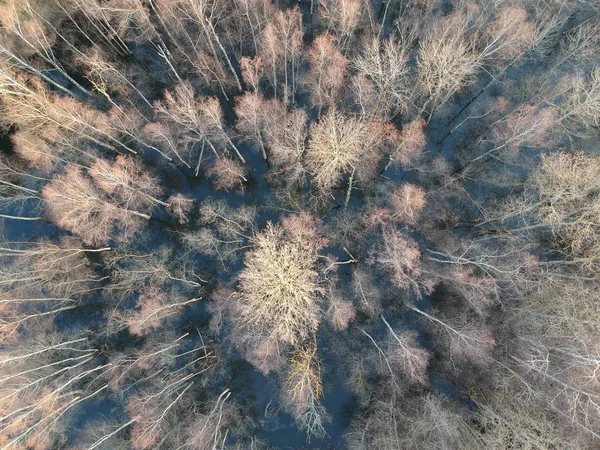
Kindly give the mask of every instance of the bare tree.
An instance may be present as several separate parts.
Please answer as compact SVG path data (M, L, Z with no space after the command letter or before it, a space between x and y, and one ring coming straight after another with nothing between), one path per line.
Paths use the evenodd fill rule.
M255 231L257 215L257 208L250 206L242 206L238 208L231 208L226 202L208 199L201 204L199 211L199 221L204 226L200 229L182 232L181 237L182 242L187 252L192 253L197 252L209 256L216 256L224 268L228 262L235 260L243 250L249 248L249 242Z
M374 262L380 264L387 270L391 272L392 282L398 287L404 289L412 289L420 296L421 289L428 290L429 286L420 281L421 269L421 253L415 241L393 228L383 227L382 242L374 249L372 258Z
M323 425L327 418L326 412L319 400L322 394L321 366L317 354L317 348L315 344L295 350L290 361L290 368L284 386L286 399L289 404L289 408L301 428L305 430L309 438L313 436L320 438L326 434Z
M375 281L373 275L365 268L358 267L353 270L352 277L352 287L353 295L356 299L359 305L361 310L369 316L374 317L382 312L382 293L380 287Z
M424 190L416 186L409 183L405 183L390 194L390 204L392 213L391 218L410 225L416 225L426 204L426 194Z
M354 420L345 438L351 450L387 450L393 448L399 448L415 450L423 447L437 449L459 448L464 445L474 449L484 448L478 435L471 427L468 414L448 399L432 393L423 393L417 397L396 391L392 393L386 392L386 398L374 398L370 404L368 413Z
M18 76L4 71L0 75L14 88L9 95L3 96L2 102L3 106L9 114L13 122L25 129L35 130L35 134L42 136L48 135L52 136L59 135L61 141L73 146L79 145L83 142L97 145L106 150L118 153L123 149L133 154L137 152L104 130L102 124L102 113L89 107L82 103L68 97L61 97L53 93L37 79Z
M599 349L594 336L598 333L597 288L596 283L571 277L566 279L557 277L550 272L546 274L542 283L510 311L509 317L511 329L514 333L514 339L510 342L507 353L497 364L505 379L503 386L509 399L512 392L516 392L523 405L530 411L524 411L527 415L535 416L535 411L548 411L553 422L572 429L572 438L580 437L582 446L587 448L586 441L594 444L600 437L597 431L599 421L598 408L600 396L596 374L600 366ZM503 398L496 398L491 409L500 408L500 414L504 413ZM539 426L547 425L542 421Z
M170 204L160 200L158 197L162 195L163 191L157 179L149 174L136 162L131 158L122 155L117 157L112 164L105 160L99 159L91 168L89 172L96 184L105 192L113 198L117 198L122 206L128 209L135 208L139 211L144 211L149 215L155 205L160 205L168 208Z
M246 93L239 99L235 110L238 120L236 125L239 131L245 134L247 139L258 147L261 151L264 159L272 163L272 170L275 176L285 178L289 185L303 185L305 171L302 163L308 131L307 126L308 118L306 112L302 109L298 108L287 111L284 105L276 99L266 100L258 93Z
M322 22L327 31L335 34L339 41L344 54L348 51L353 43L353 39L358 30L366 25L367 19L373 15L371 4L360 0L318 0L318 17ZM313 12L313 1L311 1L311 15Z
M420 115L426 111L430 119L436 110L450 99L456 92L472 83L479 68L478 56L475 52L472 44L466 37L468 19L457 12L440 20L426 38L420 43L418 59L418 78L421 89L424 95L424 101L419 111Z
M151 285L140 294L137 300L135 309L122 311L118 310L113 313L111 317L111 321L114 326L125 328L127 327L132 334L143 336L162 326L165 321L170 317L177 314L187 305L202 299L200 298L194 298L189 300L175 292L165 292L155 285Z
M81 94L91 96L91 93L75 80L64 67L54 53L53 49L57 40L68 42L67 38L57 33L57 30L48 19L50 15L50 9L43 5L41 6L47 11L39 11L40 5L28 0L20 1L10 0L2 5L0 13L3 26L2 43L0 47L0 57L10 65L35 75L56 88L76 98L79 94L64 86L45 73L47 68L57 71L67 80L74 85ZM61 16L54 12L55 17ZM70 46L76 51L76 47Z
M196 416L189 429L189 437L186 443L189 448L193 450L214 450L219 447L223 448L224 444L228 437L229 429L234 423L236 419L234 410L226 403L231 395L231 391L226 388L213 403L212 407L205 413L197 413Z
M302 58L302 47L303 33L301 14L299 8L295 8L279 11L274 14L265 28L259 54L265 65L265 75L274 91L274 97L282 99L286 107L290 102L294 105L297 86L297 79Z
M150 216L132 209L113 203L85 176L78 167L69 166L64 174L55 176L51 182L45 186L42 192L48 215L59 226L80 235L85 242L91 245L97 245L108 241L112 235L115 227L119 229L122 237L130 235L143 226L144 222L150 220Z
M538 258L532 253L536 248L529 242L521 242L508 238L499 237L493 240L484 238L466 241L460 240L441 243L438 250L427 249L427 260L443 265L454 266L453 275L460 275L453 281L458 282L473 283L473 289L478 283L482 293L486 291L485 287L486 283L493 294L495 284L504 291L526 291L530 284L534 284L539 262ZM476 270L478 277L483 278L479 282L472 278L474 274L463 270L468 268ZM482 301L486 302L485 298L481 298ZM488 298L487 302L493 300Z
M107 267L111 270L111 284L106 287L107 291L124 298L151 285L155 285L161 287L174 286L182 293L190 293L200 288L204 281L194 273L194 268L186 258L177 258L170 248L163 246L150 253L130 252L124 250L112 252L106 258Z
M63 1L59 0L54 0L52 5L66 15L75 26L80 35L95 47L100 42L116 55L123 57L129 56L132 52L122 37L128 32L129 19L139 24L141 16L136 8L131 8L125 3L121 3L119 6L94 0L90 1L78 0Z
M197 140L208 145L218 154L214 146L230 146L242 162L246 162L230 138L225 128L223 113L219 101L215 97L201 98L196 96L190 83L181 83L172 91L165 91L164 100L155 103L155 112L158 117L171 122L188 133L192 144Z
M518 151L520 146L540 147L549 142L548 137L549 132L558 119L555 108L541 107L526 104L519 107L506 114L491 125L493 140L481 139L482 144L492 144L492 147L469 161L470 164L490 157L499 158L499 154L513 153L514 155Z
M485 27L486 35L482 37L484 41L485 45L479 52L479 59L484 63L495 65L500 65L504 63L512 61L521 56L535 41L537 37L535 24L527 21L527 11L523 8L511 6L505 6L497 11L492 21Z
M388 157L388 161L385 166L382 173L388 170L391 166L400 164L406 167L416 162L422 154L427 142L427 138L424 130L426 123L421 119L417 119L404 125L401 133L395 130L391 131L389 136L391 151Z
M342 297L338 291L335 290L328 295L329 307L326 312L327 319L334 330L339 331L346 330L351 322L356 318L356 310L352 302Z
M536 230L550 229L569 256L566 264L575 264L585 269L592 270L598 264L599 246L597 223L597 186L600 167L596 157L578 153L557 152L543 157L540 167L531 174L523 195L509 200L504 207L499 219L509 224L517 220L516 225L510 225L513 234L531 233Z
M185 224L189 222L189 216L195 202L193 199L179 193L173 195L168 198L168 208L171 213L177 220L181 225Z
M207 175L213 178L213 185L215 189L227 191L236 190L240 192L244 192L244 183L248 182L247 176L248 176L246 168L238 162L226 157L217 158L207 170Z
M273 163L272 172L274 178L279 178L284 179L288 186L304 186L306 179L306 174L307 170L303 160L306 149L306 142L309 133L308 126L308 114L302 109L297 108L290 111L283 116L279 116L279 120L270 122L274 125L271 129L266 129L267 135L267 141ZM277 112L274 109L272 113Z
M152 110L152 104L143 92L144 88L145 80L141 79L140 74L129 66L123 65L111 60L99 48L92 48L88 52L78 55L77 62L83 66L87 77L93 85L95 90L106 98L110 104L119 109L121 107L118 102L124 101L131 107L139 111L138 105L140 100L145 106L140 112L144 118L147 116L147 111Z
M43 302L45 297L49 300L70 302L75 300L70 296L77 296L90 290L101 278L94 274L87 259L86 254L98 253L112 250L108 247L95 249L91 248L84 248L79 240L75 238L64 237L57 244L45 239L33 243L10 242L2 242L0 249L0 256L6 261L3 267L1 284L5 300L0 303L4 304L30 300Z
M59 130L49 130L41 136L34 131L28 130L20 130L12 135L11 139L16 153L33 167L45 173L51 173L55 168L70 164L77 164L84 168L88 168L95 161L99 158L98 153L92 148L85 146L73 146L61 139Z
M163 443L168 443L170 439L177 439L178 434L183 433L179 416L190 402L191 389L194 385L194 379L210 369L212 357L205 347L199 347L188 353L185 358L185 365L169 372L162 372L143 388L131 395L127 400L127 409L129 416L134 422L131 429L131 446L135 449L143 449Z
M399 334L395 332L383 315L380 316L388 331L388 337L386 341L380 345L376 341L372 336L363 329L361 331L377 349L377 353L369 356L369 360L378 366L378 372L391 382L389 389L394 390L398 389L402 386L402 382L407 380L411 383L419 383L425 385L428 383L428 370L430 356L428 351L417 344L417 332L408 330ZM405 376L404 380L401 379L400 375Z
M150 146L162 154L164 154L171 160L176 159L189 169L192 169L193 160L195 159L195 142L190 142L181 129L177 129L177 127L157 122L153 122L145 125L141 131L143 138L157 145L162 148L157 148L153 145ZM218 157L218 153L214 150L215 153Z
M315 184L323 194L328 194L331 190L342 178L344 174L356 174L359 180L365 180L373 176L377 166L382 157L382 149L388 129L384 124L359 120L351 116L346 117L333 110L322 116L317 124L312 127L306 154L306 166ZM352 178L349 184L352 185Z
M526 448L539 449L554 447L567 447L575 445L585 447L585 440L576 438L572 433L567 434L560 430L552 420L553 413L535 402L527 401L520 395L518 383L514 392L508 392L504 389L491 394L487 394L485 399L477 400L477 423L486 431L478 436L482 439L483 448L502 448L506 446L515 444ZM515 374L507 374L505 384L508 384L509 377L515 378Z
M313 42L311 47L307 53L307 59L310 66L310 71L306 74L305 82L308 86L311 104L318 109L320 116L323 108L335 108L342 96L346 78L346 74L349 63L347 59L341 54L337 48L336 41L334 37L328 34L324 34L317 37Z
M437 330L441 335L448 352L449 361L453 364L457 360L464 358L476 361L485 361L489 356L496 344L495 340L491 332L485 328L475 323L456 318L453 320L443 320L432 314L427 313L413 306L407 305L409 309L415 312L424 318L431 324L432 330Z
M3 448L7 449L38 448L51 448L55 441L67 426L68 412L87 400L97 395L108 387L95 381L105 373L110 365L99 365L95 358L97 351L89 346L85 337L70 337L53 334L45 337L44 341L41 337L21 341L18 350L5 348L0 357L2 372L0 376L0 430Z
M275 109L283 114L286 109L278 107L280 104L275 100L266 100L261 95L256 92L253 93L247 92L238 98L235 108L235 112L238 119L236 123L236 128L243 133L246 139L259 147L262 153L263 158L267 161L267 156L265 144L265 140L263 136L263 129L272 129L274 125L269 122L272 116L269 112Z
M226 30L229 34L230 41L239 43L241 53L248 50L255 55L259 53L260 45L260 38L264 31L270 17L275 13L275 9L272 3L267 0L233 0L233 15L236 24L232 27L226 27L227 29L231 28L231 31ZM248 45L250 41L252 45Z
M600 69L596 68L586 77L576 75L567 77L567 82L560 86L558 92L555 93L557 98L562 100L555 105L560 109L558 120L568 132L576 136L585 136L592 132L600 126Z
M318 274L316 267L318 252L324 245L323 239L319 237L318 230L313 218L308 213L285 218L280 226L269 223L266 228L253 239L253 249L245 256L245 267L239 276L238 300L235 305L233 313L236 326L245 336L246 341L238 344L243 347L257 348L266 341L279 345L298 345L317 329L321 320L321 313L318 300L323 291L318 282Z
M229 13L226 2L218 1L199 1L179 0L175 1L153 0L150 5L159 21L164 31L175 46L177 57L196 70L207 85L211 87L217 85L227 98L226 92L233 86L237 91L242 91L240 80L235 70L233 61L226 49L226 45L217 32L218 23L222 20L224 15ZM165 46L160 48L165 53L169 51ZM202 39L197 38L202 35Z
M401 41L390 38L382 42L378 38L373 38L364 42L362 52L354 59L353 64L357 71L371 82L374 90L375 98L369 103L363 101L360 97L365 88L358 90L360 85L355 83L355 90L358 104L364 106L363 114L378 116L394 116L406 110L413 94L409 80L409 74L408 61L410 53ZM370 103L373 107L364 107Z
M247 86L251 87L253 93L257 93L259 90L261 80L264 74L264 66L261 56L256 56L253 58L245 57L241 58L240 62L240 66L242 74L243 79Z

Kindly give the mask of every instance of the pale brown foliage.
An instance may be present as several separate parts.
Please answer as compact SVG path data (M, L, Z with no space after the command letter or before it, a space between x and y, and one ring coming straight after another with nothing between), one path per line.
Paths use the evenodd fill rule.
M222 190L226 191L237 190L242 193L244 189L244 183L248 181L246 177L247 173L245 166L227 157L222 157L215 160L206 171L207 175L213 178L213 187L217 190Z
M249 341L271 341L294 345L305 339L318 328L321 318L319 298L323 290L318 284L316 268L317 253L324 243L318 234L318 230L314 220L308 213L285 218L280 226L270 224L253 239L253 249L246 254L244 268L239 276L239 299L235 307L237 326L247 331Z
M192 450L214 450L216 443L226 441L229 428L236 421L235 409L225 404L232 393L227 388L213 403L212 407L208 412L201 414L197 414L189 429L190 434L186 442L187 446Z
M480 58L497 62L514 59L518 57L530 46L534 43L537 33L535 25L526 21L527 17L527 11L519 7L507 6L499 11L495 19L486 29L488 36L488 40L485 47L481 52Z
M406 331L398 335L392 331L390 331L389 345L387 355L390 366L393 371L400 371L407 377L410 382L423 384L427 384L428 380L428 375L427 370L429 366L430 353L417 343L417 333L413 331Z
M426 204L426 195L424 190L409 183L405 183L391 194L390 200L392 211L392 217L397 220L411 225L415 225L419 219L422 212Z
M367 11L371 7L370 3L359 0L318 0L319 6L319 16L328 31L335 33L340 42L342 50L348 49L359 26L363 25Z
M468 25L466 18L457 13L442 19L438 22L432 32L420 43L418 59L419 83L422 90L426 97L421 111L429 110L431 114L455 93L473 81L479 65L477 55L465 36Z
M284 11L276 11L264 30L260 51L260 56L265 65L264 73L274 90L275 97L282 98L286 106L290 101L294 102L296 87L296 80L302 56L302 43L304 31L302 25L302 20L299 8L295 7Z
M323 422L326 418L326 413L319 401L323 390L321 376L321 366L317 354L316 344L312 344L294 351L293 355L290 361L290 367L284 387L286 398L289 402L289 408L301 427L311 436L321 437L325 435L325 431L323 427Z
M180 224L185 224L189 222L189 215L192 209L194 204L194 200L180 193L178 193L169 197L167 202L168 204L168 208L172 215L177 219Z
M328 34L323 34L316 38L307 53L307 58L310 65L310 70L307 75L305 81L308 86L311 104L320 111L324 108L334 108L341 97L345 83L346 73L349 62L340 52L337 47L335 38Z
M329 298L330 305L326 313L328 322L329 322L334 330L339 331L347 329L349 325L355 318L356 314L356 310L353 305L352 302L341 297L337 292Z
M389 131L388 126L380 123L360 120L351 116L344 116L334 110L332 110L320 118L319 122L311 128L309 143L306 152L306 167L320 191L327 193L341 180L344 175L356 170L358 179L365 180L373 176L378 163L382 159L381 146Z
M156 198L163 194L163 190L160 186L157 178L153 177L139 165L140 164L129 157L119 155L112 164L103 159L99 159L90 169L89 174L94 180L97 186L114 198L118 198L125 208L134 208L138 210L144 210L150 213L154 205L160 203L167 205Z
M251 87L254 92L258 92L259 88L260 81L263 76L264 69L264 65L260 56L253 57L255 58L243 57L240 60L240 66L244 82ZM247 93L243 94L247 96Z
M108 200L104 196L89 178L85 177L79 168L70 166L64 174L55 176L51 182L45 186L42 192L48 215L59 226L80 235L85 242L91 245L97 245L108 241L116 225L120 231L122 237L132 234L144 225L143 219L149 220L148 216L116 205Z
M398 287L403 289L414 288L417 293L420 291L420 284L418 280L421 274L421 253L415 241L393 228L383 227L383 242L373 251L373 259L391 273L393 283Z
M184 306L190 303L200 300L199 298L189 300L185 300L183 297L172 292L168 293L163 291L158 287L154 285L150 285L144 292L140 294L137 300L135 309L124 313L123 318L131 333L137 335L143 336L160 327L167 318L179 313Z
M354 90L356 99L364 114L378 116L391 116L406 109L412 95L412 87L408 79L409 73L408 64L409 52L402 43L392 39L388 39L382 42L377 38L373 37L364 44L362 52L354 59L353 64L358 72L358 77L354 81ZM365 77L371 82L370 86L363 83L368 82L360 77Z
M531 213L535 216L537 224L516 228L515 232L523 232L546 226L550 228L552 232L574 261L587 269L595 269L600 257L600 243L598 225L600 221L600 200L597 193L600 176L600 165L597 158L580 153L572 154L564 152L559 152L542 157L541 166L530 175L530 182L523 196L509 202L505 208L505 218L521 217L526 224L530 222Z

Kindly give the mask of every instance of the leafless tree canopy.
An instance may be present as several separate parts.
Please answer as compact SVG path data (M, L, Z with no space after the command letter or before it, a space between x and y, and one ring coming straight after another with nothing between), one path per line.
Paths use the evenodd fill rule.
M457 449L594 450L600 448L600 163L600 4L589 0L0 0L0 450L251 450L283 448L335 448L340 450Z

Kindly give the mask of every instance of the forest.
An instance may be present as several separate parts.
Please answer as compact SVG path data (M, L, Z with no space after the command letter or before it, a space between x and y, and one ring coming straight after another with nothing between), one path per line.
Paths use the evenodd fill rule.
M597 0L0 0L0 450L561 450L600 449L600 4Z

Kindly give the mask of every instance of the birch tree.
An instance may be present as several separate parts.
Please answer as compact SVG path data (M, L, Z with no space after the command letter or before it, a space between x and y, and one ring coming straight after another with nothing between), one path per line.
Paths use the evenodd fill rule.
M65 173L54 177L52 181L44 187L42 194L48 214L53 221L59 226L80 235L85 242L91 245L96 245L107 242L113 236L113 231L117 226L121 237L130 235L138 230L149 220L150 216L134 209L130 209L125 205L116 204L98 189L89 178L85 176L79 168L71 166L67 168Z

